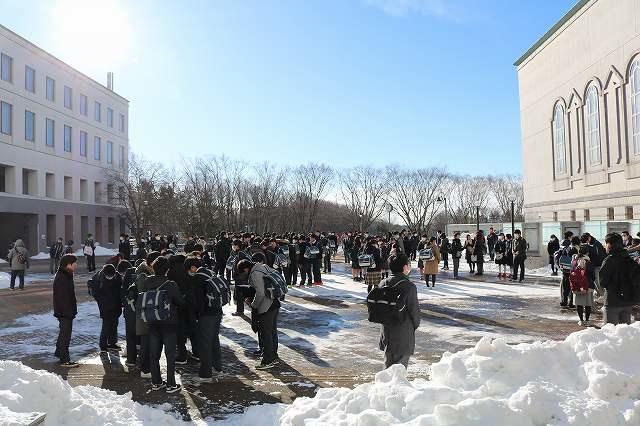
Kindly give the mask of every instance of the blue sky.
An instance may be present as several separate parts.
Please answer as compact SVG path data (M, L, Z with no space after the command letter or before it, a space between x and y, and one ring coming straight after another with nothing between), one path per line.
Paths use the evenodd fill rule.
M179 166L179 158L220 154L251 161L268 160L290 166L316 160L342 168L358 164L383 165L394 163L414 167L439 165L459 174L521 173L518 88L514 62L574 4L576 0L292 0L158 1L0 0L1 23L104 84L107 71L114 71L116 92L130 100L130 143L133 151L155 160Z

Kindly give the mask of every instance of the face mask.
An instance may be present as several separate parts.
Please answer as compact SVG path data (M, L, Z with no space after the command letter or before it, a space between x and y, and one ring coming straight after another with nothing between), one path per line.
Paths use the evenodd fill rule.
M189 277L190 276L195 276L196 274L196 272L192 272L190 269L188 272Z
M120 238L120 241L124 241L124 238Z

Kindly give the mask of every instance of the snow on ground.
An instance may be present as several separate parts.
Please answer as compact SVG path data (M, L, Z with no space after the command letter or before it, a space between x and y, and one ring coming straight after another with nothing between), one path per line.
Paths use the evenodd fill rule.
M96 245L95 252L95 256L114 256L119 252L115 249L110 249L103 247L99 245ZM41 252L29 258L35 260L41 260L50 259L50 256L48 252ZM80 248L73 253L78 257L83 257L85 256L82 248Z
M32 274L28 272L25 275L25 283L41 281L47 281L51 279L51 275L47 273L38 273ZM0 272L0 289L5 289L9 288L10 284L10 273L6 272ZM19 278L16 277L16 289L19 284Z
M29 412L46 412L46 425L69 424L81 424L85 426L110 424L127 426L147 424L152 425L174 425L184 423L161 409L142 405L131 400L131 394L118 395L114 392L91 386L72 387L57 375L41 370L34 370L17 361L0 361L0 413L2 425L23 425Z
M475 347L452 354L447 352L440 361L432 365L431 380L418 379L409 383L403 366L395 366L377 374L374 382L361 385L353 389L339 388L320 389L314 398L298 398L290 406L272 406L252 407L244 415L228 419L227 424L248 424L255 419L261 419L261 424L270 425L478 425L516 424L526 426L547 424L566 425L640 425L640 365L633 359L640 349L640 322L629 326L605 326L602 330L590 329L572 334L562 342L550 341L509 346L501 339L482 338Z

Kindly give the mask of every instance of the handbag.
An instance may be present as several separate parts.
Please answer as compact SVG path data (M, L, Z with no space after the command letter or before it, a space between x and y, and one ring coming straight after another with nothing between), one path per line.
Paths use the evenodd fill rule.
M504 256L505 255L501 253L497 253L495 256L495 260L498 261L502 260Z
M477 255L473 254L475 255L471 255L470 258L471 262L477 262Z

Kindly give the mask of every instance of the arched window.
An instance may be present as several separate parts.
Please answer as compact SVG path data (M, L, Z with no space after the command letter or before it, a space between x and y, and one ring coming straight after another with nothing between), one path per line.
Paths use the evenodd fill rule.
M587 93L585 116L586 129L586 148L588 151L589 164L593 165L601 164L600 124L599 117L599 103L598 90L595 84L592 83L589 87Z
M631 99L631 108L633 146L634 155L640 154L640 58L634 61L630 69L630 85L631 91L630 95Z
M565 112L563 107L559 102L555 107L553 123L553 132L555 151L555 166L556 174L562 174L566 173L566 161L565 138Z

